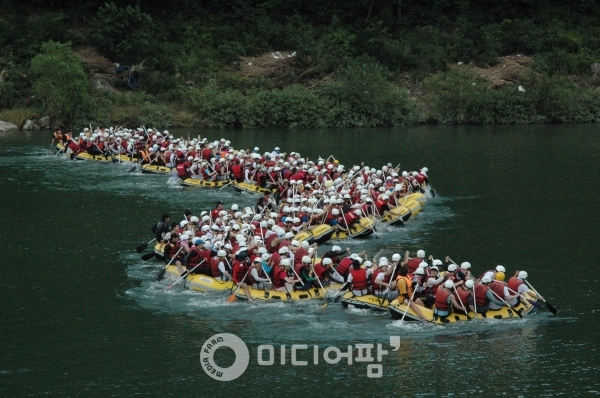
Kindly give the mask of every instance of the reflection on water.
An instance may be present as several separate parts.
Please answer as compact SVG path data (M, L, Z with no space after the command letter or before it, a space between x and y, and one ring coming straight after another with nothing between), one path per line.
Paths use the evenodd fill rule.
M129 173L132 165L66 161L47 153L51 133L0 133L1 228L6 266L0 288L2 295L0 335L5 337L0 364L0 392L5 396L53 394L70 395L187 395L243 396L260 391L260 396L304 395L317 389L325 396L389 395L431 396L470 395L544 396L597 394L599 390L596 322L598 313L597 278L589 273L589 264L596 264L599 209L596 198L600 192L600 139L591 125L572 126L424 127L368 130L253 131L201 131L210 138L228 137L238 146L299 151L312 159L334 153L343 163L383 164L391 161L408 170L427 166L438 196L430 200L421 213L401 228L378 225L379 238L331 242L380 256L399 251L423 249L441 259L449 254L455 261L470 261L477 272L503 263L509 270L528 269L532 283L560 310L554 318L543 308L522 320L482 320L442 326L394 321L387 314L344 308L335 303L320 311L321 302L250 304L226 302L227 293L202 294L184 289L181 283L169 292L164 289L172 280L156 282L159 262L143 262L133 248L149 239L151 225L166 211L178 218L187 207L197 214L221 199L228 204L253 205L258 198L226 189L220 191L180 187L170 176ZM296 367L289 365L266 368L253 363L236 383L219 383L205 377L198 363L199 348L210 335L222 332L235 333L247 343L252 357L260 344L300 344L343 347L360 343L387 344L390 336L401 336L401 350L383 356L383 379L376 380L366 377L366 364Z

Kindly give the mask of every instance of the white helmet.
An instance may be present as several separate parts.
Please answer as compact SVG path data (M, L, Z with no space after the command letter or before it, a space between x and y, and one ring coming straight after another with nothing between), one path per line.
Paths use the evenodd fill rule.
M492 282L492 278L488 275L485 275L481 280L482 283L487 284L485 283L490 283Z
M392 255L392 261L395 262L400 261L400 254L396 253Z
M280 265L285 267L286 266L290 266L290 260L288 259L282 259L280 263Z
M472 289L474 285L474 284L473 280L468 280L465 282L465 286L470 289Z
M388 259L385 257L381 257L379 260L379 266L388 266L389 264Z
M444 287L448 289L450 289L454 288L454 282L452 280L448 280L444 283Z
M261 256L262 261L267 261L270 257L271 256L267 253L263 253Z
M443 265L442 261L438 259L434 259L432 262L432 265L437 266L439 266Z
M367 268L371 268L372 266L372 262L370 261L365 261L364 266Z
M465 262L461 263L461 264L460 268L464 270L469 269L471 268L471 264L468 262Z
M311 258L308 256L303 256L302 259L302 263L311 263Z
M448 272L452 272L456 271L457 267L455 264L452 264L448 265L448 269L447 267Z
M504 266L500 265L498 265L495 270L498 272L506 272L506 270Z
M220 257L224 257L228 254L223 250L219 250L217 253L217 256Z
M195 222L197 223L199 222L199 218L195 216L192 216L190 219L191 222Z
M300 243L296 240L292 240L291 243L292 246L296 247L300 247Z
M522 280L527 279L528 275L529 274L525 271L520 271L518 274L518 278L522 279L524 279Z
M421 258L425 258L425 251L423 250L418 250L417 253L417 257L423 259Z
M335 215L339 215L340 211L339 213L339 210L334 208L333 210L332 208L332 214Z
M332 251L341 251L341 250L340 246L335 245L332 247Z
M180 223L180 227L183 228L188 224L188 221L186 220L182 220Z
M331 263L333 262L331 258L325 258L322 260L322 264L325 265L333 264Z

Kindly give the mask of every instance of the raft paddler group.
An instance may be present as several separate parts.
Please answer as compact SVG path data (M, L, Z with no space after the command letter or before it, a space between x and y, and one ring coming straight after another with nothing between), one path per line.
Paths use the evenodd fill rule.
M154 129L97 129L93 132L86 128L77 138L59 131L53 134L59 151L63 151L77 159L105 161L109 158L119 162L128 161L139 162L142 171L161 173L169 173L174 169L184 185L211 187L222 187L231 185L238 190L265 195L256 203L259 210L266 206L271 210L282 202L288 205L280 208L286 218L283 223L292 224L291 229L296 233L304 230L309 236L304 239L322 243L332 237L339 239L362 237L375 233L375 218L392 225L401 224L419 212L426 201L425 192L432 193L428 186L427 167L411 172L403 171L389 163L379 169L357 164L348 170L332 156L314 161L303 158L298 152L282 153L278 147L261 154L257 146L252 150L234 150L225 138L210 143L206 138L176 139L166 130L162 133Z
M229 291L231 301L237 298L251 302L279 300L327 299L326 305L341 298L341 305L387 311L396 319L426 322L447 323L475 319L496 319L521 318L539 305L536 300L545 300L528 284L526 271L518 270L506 282L506 269L500 265L476 276L469 262L456 263L448 256L442 261L420 250L411 256L410 252L392 254L390 261L386 256L370 260L366 252L354 253L335 245L318 257L319 245L306 241L298 241L287 223L282 223L279 214L267 212L253 214L250 208L240 209L236 204L226 209L221 201L210 211L202 212L199 217L186 210L181 222L173 222L167 213L153 227L156 243L154 250L156 256L164 259L167 264L159 275L159 280L167 273L177 277L190 288L201 291ZM554 308L547 303L548 308L555 313Z

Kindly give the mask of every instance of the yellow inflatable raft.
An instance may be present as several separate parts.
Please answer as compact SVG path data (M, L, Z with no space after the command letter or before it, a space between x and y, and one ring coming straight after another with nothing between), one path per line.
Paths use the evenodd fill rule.
M315 243L321 244L329 240L335 231L330 225L321 224L311 229L310 232L313 237Z
M426 319L419 317L410 307L403 320L407 321L432 322L440 324L455 323L474 319L475 315L470 311L468 317L463 312L456 311L444 318L434 316L433 310L425 307L419 307ZM533 310L534 306L526 300L521 299L519 304L511 308L504 306L498 310L489 310L483 314L478 312L477 316L479 320L492 319L518 319L520 318L515 311L524 316ZM393 319L401 319L406 309L406 304L400 304L396 298L389 306L389 311Z
M77 154L73 153L72 153L68 155L71 159L93 161L105 163L112 163L112 156L96 155L91 155L85 152L81 152Z
M132 160L132 157L121 154L117 155L114 155L112 156L114 164L115 163L137 163L138 161L138 159L134 158Z
M268 188L264 188L260 187L257 185L244 182L240 182L234 181L231 185L239 192L243 191L253 193L264 194L268 192L273 193L275 193L275 189Z
M363 296L355 296L351 290L350 290L343 294L341 301L342 305L347 308L350 305L360 309L369 309L379 311L387 311L391 302L385 298L381 298L377 296L372 294L368 294Z
M284 301L288 302L293 301L303 301L317 299L326 299L327 295L330 290L338 290L341 288L341 284L336 283L322 289L321 287L314 287L306 291L294 291L293 288L282 292L274 290L265 290L250 288L250 294L252 299L256 301L263 302ZM236 297L241 300L247 300L244 290L241 288L236 292Z
M331 239L338 240L351 238L355 238L364 237L368 236L374 232L375 224L374 220L368 217L362 217L359 222L360 223L355 223L349 232L341 231L335 231L331 237Z
M198 180L190 178L186 178L181 181L181 185L190 186L200 187L213 188L217 188L222 187L229 184L231 182L228 180L209 181L203 180Z
M192 274L187 277L185 286L193 290L203 292L210 292L225 291L229 292L233 287L233 281L222 281L207 275L201 274ZM180 278L180 273L177 267L178 266L170 265L167 268L167 273Z
M159 242L154 245L154 253L157 258L165 260L164 259L164 248L166 244L164 244Z
M156 165L152 164L143 164L140 169L144 173L166 174L170 174L173 169L169 167Z
M314 243L314 236L308 231L303 231L301 232L300 232L294 236L294 240L296 240L299 242L307 241L310 244Z

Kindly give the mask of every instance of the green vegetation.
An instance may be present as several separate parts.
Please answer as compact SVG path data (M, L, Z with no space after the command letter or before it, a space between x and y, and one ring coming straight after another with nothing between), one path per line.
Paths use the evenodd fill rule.
M144 124L159 127L190 125L205 127L355 127L399 125L419 123L499 123L596 122L600 117L600 79L593 75L589 65L600 61L600 4L590 0L572 2L497 0L363 0L359 1L269 0L196 1L120 0L109 2L93 0L33 0L29 2L7 0L0 21L0 116L22 124L25 118L48 114L58 125L73 126L92 124ZM499 85L471 66L488 70L500 64L499 57L520 53L534 61L516 75ZM127 86L127 76L116 77L109 74L115 63L134 67L140 85L132 89ZM88 83L91 77L108 80L119 92L110 92L94 88ZM82 49L95 54L99 60L81 59ZM282 60L270 55L281 50Z

